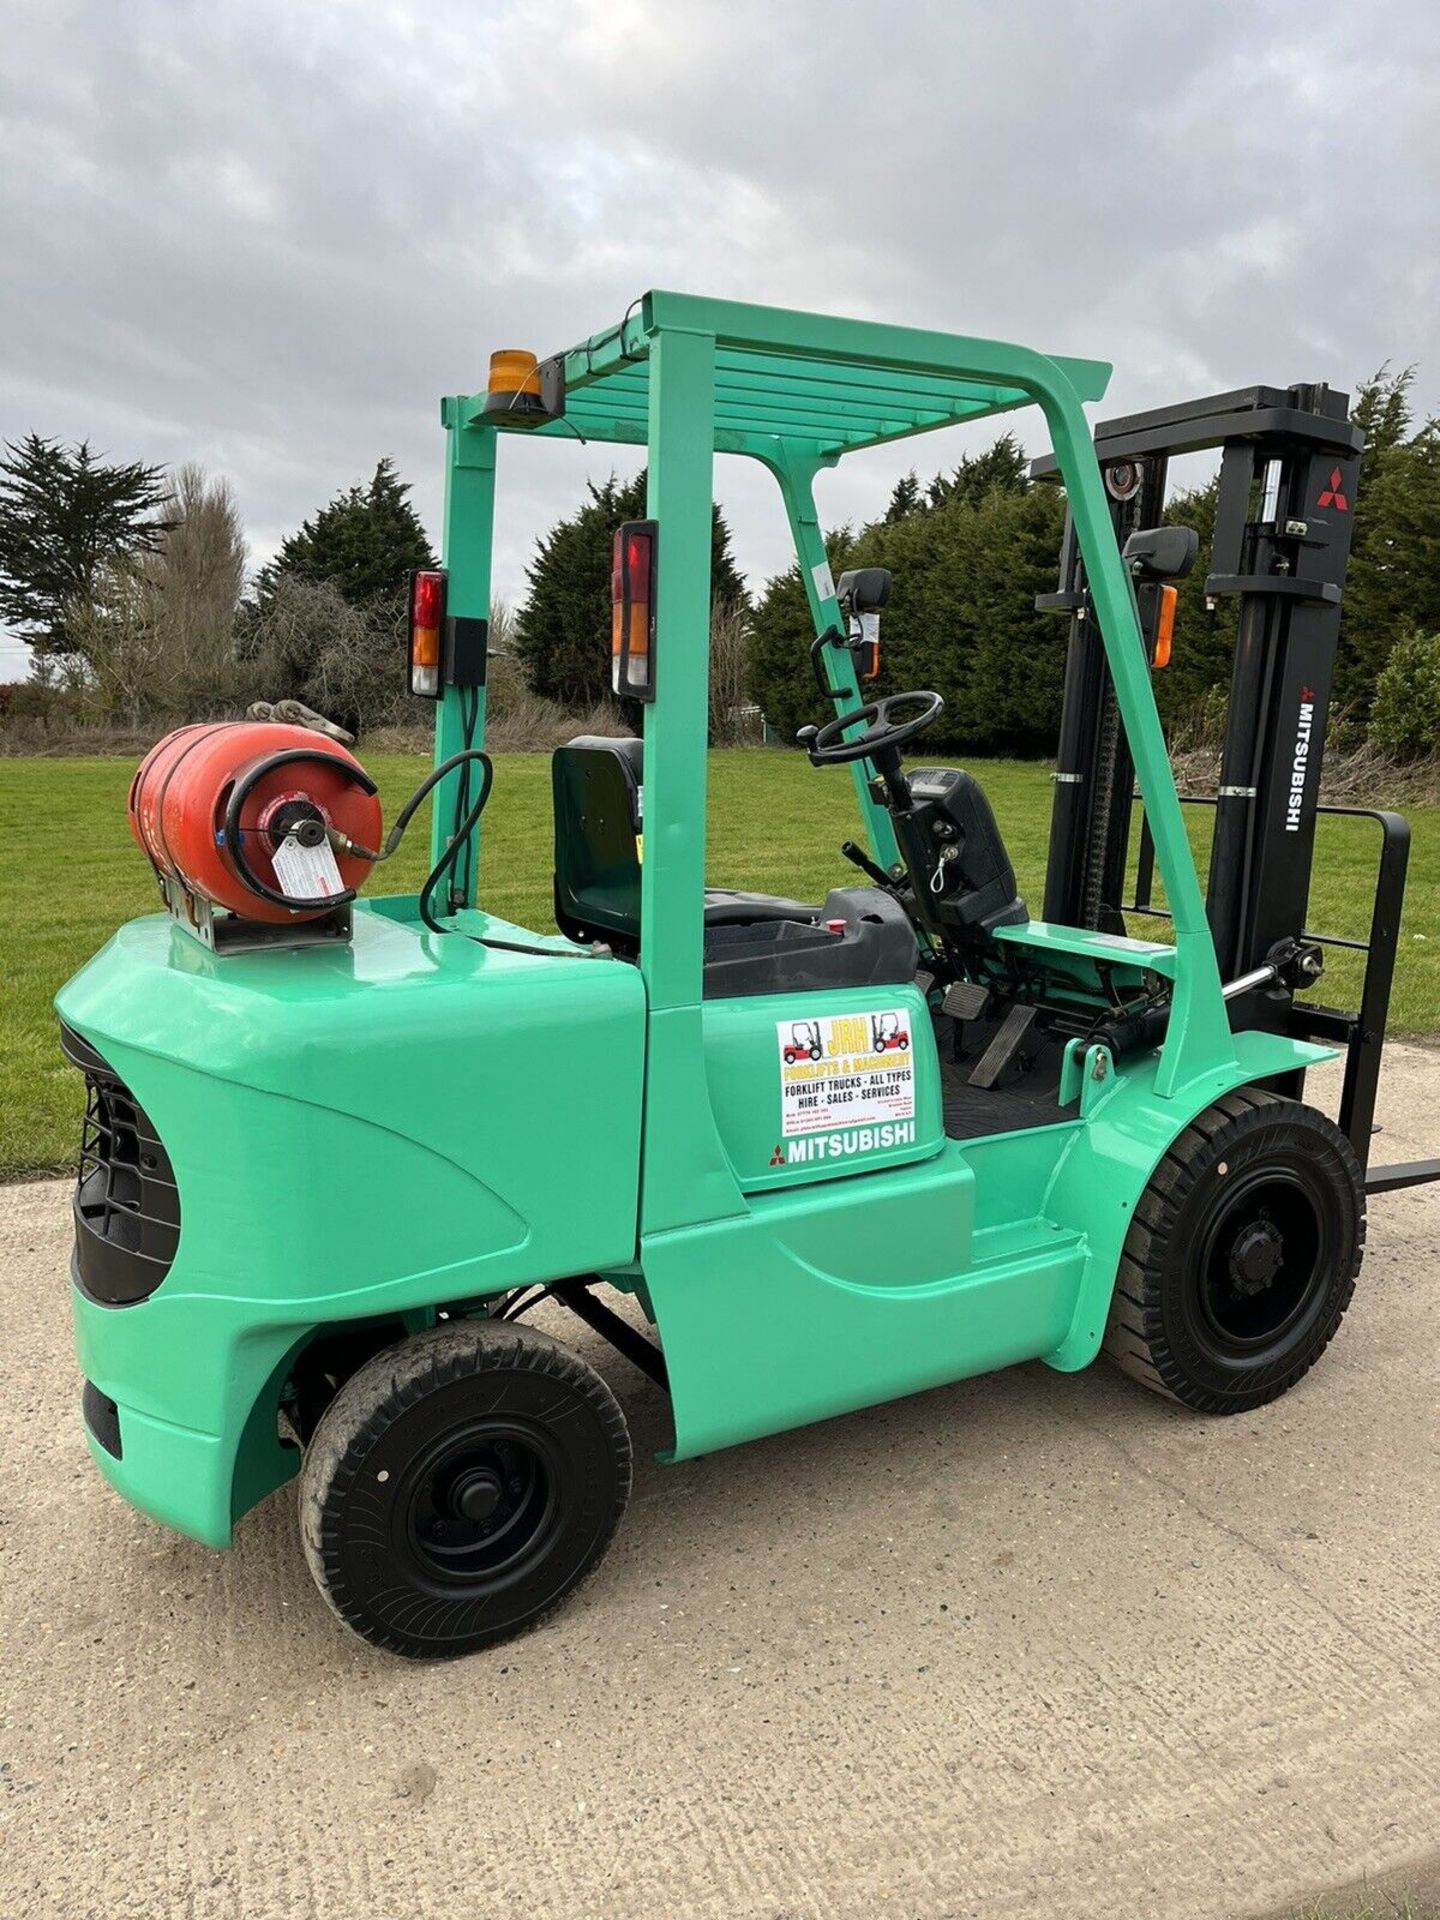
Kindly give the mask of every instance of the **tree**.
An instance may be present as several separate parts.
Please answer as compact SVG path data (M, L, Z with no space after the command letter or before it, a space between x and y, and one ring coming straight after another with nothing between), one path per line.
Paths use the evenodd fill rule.
M877 693L925 686L941 693L947 706L926 741L934 750L1038 750L1054 742L1064 664L1064 623L1034 610L1034 595L1054 588L1065 500L1059 488L1030 486L1025 458L1011 435L1005 433L990 448L931 481L921 502L918 489L897 488L882 519L855 532L844 528L826 539L832 572L859 565L885 565L895 575L892 600L881 620L881 671ZM770 582L754 614L749 684L767 719L786 738L825 712L808 663L813 631L800 573L794 568Z
M0 465L0 617L41 654L72 655L81 652L80 624L95 600L97 585L107 571L157 547L167 526L159 511L168 499L161 468L140 463L105 463L84 440L72 448L34 433L17 443L7 443Z
M257 577L257 597L262 603L282 578L290 578L316 583L331 583L347 602L358 608L400 591L410 570L436 566L435 556L423 527L408 497L411 488L399 479L392 460L381 458L368 485L355 485L335 497L284 541L276 557Z
M797 563L771 579L753 611L747 663L747 686L751 699L761 707L766 721L788 746L802 725L829 717L830 706L819 697L809 662L809 649L815 635L804 585ZM852 562L848 530L826 536L826 551L835 576ZM889 613L881 617L882 647L888 644ZM866 551L864 561L875 561L879 555Z
M229 639L245 579L247 551L244 532L233 490L227 479L212 480L197 463L185 463L173 475L175 513L145 571L155 580L168 624L185 637L188 649L214 652Z
M888 565L896 576L893 603L882 621L882 690L929 685L946 696L946 712L929 740L957 750L1049 747L1058 726L1064 621L1030 612L1028 594L1053 587L1064 496L1058 488L1031 487L1019 443L1008 434L922 487L912 473L895 485L882 518L867 527L829 536L831 566ZM1358 388L1352 415L1366 435L1341 623L1334 705L1359 727L1370 717L1387 664L1402 635L1440 633L1440 419L1414 426L1409 397L1413 370L1383 368ZM1228 693L1236 638L1235 600L1206 605L1219 479L1172 499L1165 520L1194 527L1201 540L1195 568L1181 584L1171 666L1153 682L1162 718L1172 726L1213 726ZM783 738L821 712L807 662L811 628L801 576L794 568L769 583L753 616L749 688ZM1413 670L1412 643L1377 715L1382 731L1395 738Z
M623 521L645 517L646 477L643 472L627 483L612 475L600 486L587 482L589 498L572 517L559 521L537 544L536 556L526 571L531 593L518 615L515 649L532 692L570 707L586 707L610 695L611 560L613 533ZM747 597L730 550L728 528L718 506L713 509L711 593L720 610L744 609Z
M965 577L954 617L955 665L947 672L939 662L936 685L954 699L949 731L957 746L1030 754L1053 751L1058 731L1066 654L1066 623L1053 613L1036 611L1035 596L1054 590L1065 515L1064 494L1048 485L1022 488L993 487L966 510L951 509L967 528Z
M737 744L752 736L745 713L749 627L748 609L742 604L713 602L709 636L709 739L712 745Z
M1218 474L1203 486L1177 494L1165 507L1165 523L1192 527L1200 539L1195 562L1189 574L1180 582L1170 666L1154 675L1153 684L1162 719L1168 724L1193 729L1199 715L1213 709L1212 689L1228 693L1236 636L1236 600L1222 597L1213 608L1206 603L1205 582L1213 569L1212 550L1219 481Z
M1405 760L1433 756L1440 747L1440 632L1428 634L1412 622L1403 624L1378 681L1371 719L1370 740L1383 751Z
M886 523L892 524L922 510L925 504L916 473L913 469L895 484L888 507L883 517Z
M140 559L138 566L148 585L161 656L179 709L210 704L225 696L235 661L234 641L236 616L245 580L247 549L237 505L228 480L211 480L200 466L187 462L174 476L175 521L165 532L157 551Z
M1405 441L1411 418L1409 395L1416 369L1413 365L1392 373L1388 361L1374 374L1359 384L1351 411L1352 422L1363 430L1365 437L1365 453L1373 459L1393 450Z
M234 702L237 691L237 663L234 643L236 612L244 581L246 547L237 507L228 481L211 481L200 467L188 463L174 476L174 513L155 550L113 560L96 576L89 602L72 620L84 659L83 687L89 702L105 715L136 725L155 717L197 718Z
M1021 493L1029 489L1028 459L1012 432L1001 434L981 455L963 457L951 475L936 474L927 491L926 501L932 507L949 504L977 505L992 492Z
M1385 368L1360 386L1353 415L1367 435L1356 502L1351 558L1343 606L1335 704L1360 715L1369 711L1379 681L1400 634L1413 624L1430 633L1440 630L1440 423L1430 419L1412 434L1408 395L1413 369L1394 374Z
M246 664L247 696L273 701L297 698L354 733L421 714L423 703L409 699L405 679L404 602L398 594L376 596L363 607L349 602L334 582L281 574L264 598L244 611L243 656Z
M161 692L165 679L150 588L135 559L113 561L95 576L90 599L71 614L71 632L75 645L65 656L47 656L39 665L57 673L82 710L111 722L140 728L170 705Z

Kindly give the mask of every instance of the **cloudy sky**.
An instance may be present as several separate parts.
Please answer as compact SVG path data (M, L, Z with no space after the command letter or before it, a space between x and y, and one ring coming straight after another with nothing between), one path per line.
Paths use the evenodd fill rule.
M85 436L115 457L200 462L233 480L257 561L318 504L392 454L438 532L439 393L481 387L490 349L520 344L546 353L612 322L645 287L660 286L1020 339L1041 349L1110 359L1117 370L1102 415L1258 380L1351 383L1386 360L1418 363L1417 401L1440 406L1440 9L1435 0L1183 0L517 0L0 0L0 435ZM610 466L608 449L505 443L496 588L514 598L532 538ZM946 436L858 458L820 484L827 522L876 511L898 472L954 459L965 443ZM717 476L744 568L758 580L788 559L777 505L763 476L725 460ZM24 659L0 642L0 678ZM1039 424L1022 415L1020 433L1040 451Z

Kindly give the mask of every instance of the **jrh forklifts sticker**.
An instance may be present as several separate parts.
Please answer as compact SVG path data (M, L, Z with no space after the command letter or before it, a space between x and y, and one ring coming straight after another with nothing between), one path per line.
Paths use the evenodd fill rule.
M914 1068L909 1056L909 1014L902 1009L888 1008L874 1012L827 1017L810 1015L775 1023L780 1077L782 1138L843 1127L848 1129L914 1118ZM803 1025L817 1038L806 1052L796 1048L797 1028Z

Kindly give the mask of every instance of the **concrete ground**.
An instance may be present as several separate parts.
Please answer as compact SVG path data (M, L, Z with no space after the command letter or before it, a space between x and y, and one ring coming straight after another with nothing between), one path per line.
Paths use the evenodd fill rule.
M618 1359L597 1353L631 1416L640 1463L633 1506L609 1559L573 1605L532 1637L462 1664L415 1668L347 1638L309 1584L288 1488L248 1519L230 1556L213 1555L128 1511L91 1469L81 1438L65 1301L67 1190L40 1184L0 1194L0 1616L3 1620L0 1915L347 1920L522 1916L527 1920L1043 1916L1205 1920L1258 1913L1440 1852L1440 1537L1435 1500L1440 1431L1440 1188L1376 1199L1361 1287L1337 1343L1310 1381L1257 1416L1207 1422L1155 1401L1101 1365L1074 1379L1028 1366L671 1470L648 1463L666 1428L659 1394ZM1417 1157L1440 1147L1440 1056L1397 1046L1389 1055L1377 1160Z

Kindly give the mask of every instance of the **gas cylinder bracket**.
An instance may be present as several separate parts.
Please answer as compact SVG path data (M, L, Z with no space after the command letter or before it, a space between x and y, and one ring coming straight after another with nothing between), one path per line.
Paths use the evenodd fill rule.
M211 952L220 955L244 951L283 950L348 942L352 934L352 909L348 903L317 917L289 922L264 922L247 920L187 891L175 879L161 875L159 884L172 920Z

